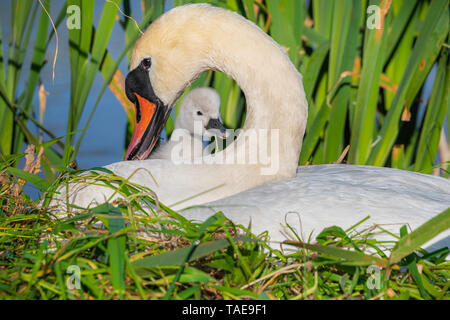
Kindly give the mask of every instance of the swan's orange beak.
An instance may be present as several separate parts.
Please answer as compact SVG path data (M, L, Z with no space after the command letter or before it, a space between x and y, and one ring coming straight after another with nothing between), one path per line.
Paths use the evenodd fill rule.
M124 159L130 160L130 155L134 149L138 146L145 134L146 130L149 126L152 119L155 113L156 106L152 103L144 98L142 98L139 94L135 93L136 98L135 109L135 122L133 134ZM141 156L145 159L146 157L145 153Z
M125 160L142 160L147 159L158 141L162 130L170 114L170 109L155 95L148 76L148 72L139 67L127 74L125 84L127 97L135 106L135 125L131 141L127 149Z

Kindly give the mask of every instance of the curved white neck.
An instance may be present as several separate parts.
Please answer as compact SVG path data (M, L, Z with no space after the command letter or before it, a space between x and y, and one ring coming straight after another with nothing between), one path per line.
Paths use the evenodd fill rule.
M269 141L269 148L271 143L277 143L280 163L281 176L294 176L297 167L307 118L307 103L300 75L283 49L255 25L235 14L231 14L228 18L235 21L228 23L226 28L223 27L223 21L219 21L217 26L210 26L212 31L208 44L210 49L207 53L207 68L224 72L236 81L245 94L247 105L247 117L243 131L264 129L268 131L268 137L271 137L271 130L279 128L279 141ZM244 139L237 138L236 144L242 144Z
M283 49L271 38L253 23L239 15L226 10L202 4L177 7L165 14L152 24L135 45L132 58L131 69L135 68L144 57L150 56L154 58L149 74L154 91L159 98L169 105L173 105L186 87L203 72L207 70L217 70L222 71L234 79L245 93L247 105L247 116L244 131L264 129L269 137L273 129L279 129L279 141L269 141L268 147L277 143L280 166L279 178L291 177L295 175L307 119L307 103L300 75ZM230 153L230 147L242 147L246 157L256 153L245 146L244 139L239 138L223 152Z

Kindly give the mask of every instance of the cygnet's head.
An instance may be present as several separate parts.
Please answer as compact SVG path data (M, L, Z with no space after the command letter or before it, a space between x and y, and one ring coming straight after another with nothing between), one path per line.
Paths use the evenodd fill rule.
M197 88L189 92L185 97L180 107L180 111L175 124L175 129L186 129L194 136L200 136L211 137L215 135L224 139L227 135L226 129L223 125L220 110L220 103L221 103L219 94L213 88ZM194 124L199 123L201 124L201 133L196 130ZM200 125L196 124L198 129Z

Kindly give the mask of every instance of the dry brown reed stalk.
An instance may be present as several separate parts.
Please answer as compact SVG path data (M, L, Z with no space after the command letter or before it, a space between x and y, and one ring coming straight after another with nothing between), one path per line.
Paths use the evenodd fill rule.
M39 97L39 120L42 126L44 118L44 116L46 109L47 96L49 95L49 92L46 91L44 85L41 83L40 83L38 95Z
M36 147L30 143L25 151L26 156L25 157L25 165L23 171L36 175L40 172L42 155L43 157L44 148L41 147L35 159L35 155ZM11 188L13 197L19 197L22 191L26 181L20 178L19 178L16 183L12 184Z
M338 164L342 164L344 160L347 155L350 148L350 145L348 145L344 150L336 162Z

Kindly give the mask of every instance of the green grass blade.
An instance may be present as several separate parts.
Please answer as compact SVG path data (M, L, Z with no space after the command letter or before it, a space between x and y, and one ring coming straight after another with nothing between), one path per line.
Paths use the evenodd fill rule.
M328 91L330 92L338 85L336 96L332 102L332 108L324 141L324 162L329 163L337 161L344 148L344 138L347 113L347 107L350 97L350 84L351 78L347 76L341 79L341 75L345 72L351 71L357 52L359 23L360 19L359 13L361 12L360 1L356 0L347 0L344 2L335 2L335 7L333 19L333 26L331 42L329 66Z
M448 0L434 0L431 4L424 22L420 31L405 72L394 99L379 133L380 140L373 149L367 162L369 165L384 165L398 134L400 125L400 119L405 107L409 109L429 70L433 64L448 34L448 23L449 19L448 10Z
M364 48L363 63L357 96L356 107L350 141L349 162L353 164L365 164L371 150L371 147L375 125L375 116L378 99L378 90L384 61L385 49L388 31L385 29L367 29L365 34L366 42ZM377 1L371 1L370 4L377 4Z
M189 247L173 250L154 256L146 257L139 260L133 262L132 264L134 267L145 268L150 268L168 266L179 266L185 262L188 255L190 251ZM191 262L208 255L212 253L225 248L231 245L227 239L222 239L216 241L201 243L203 244L198 245L190 257L186 262Z
M305 64L303 64L301 70L303 77L303 82L306 95L310 109L307 115L313 119L317 111L312 112L311 108L313 95L313 90L314 90L319 78L321 68L329 52L330 44L327 40L318 45L314 52Z
M101 36L95 37L92 46L90 63L88 65L80 64L78 68L81 68L82 77L78 78L77 93L78 93L76 103L77 108L76 111L75 123L78 123L80 118L89 93L92 87L93 82L98 71L106 50L107 44L111 34L115 21L120 0L115 0L110 2L105 3L97 29L96 34ZM90 46L90 38L86 40L81 36L81 41L89 42ZM79 44L83 47L83 42ZM91 26L89 30L93 30Z
M410 17L403 32L401 35L400 39L395 39L394 34L398 33L398 30L396 29L389 35L387 44L388 52L386 59L388 62L385 73L393 85L397 87L400 83L405 72L414 42L420 10L417 9L421 6L417 6ZM393 11L395 15L393 25L402 25L397 28L402 28L405 20L408 15L409 7L414 1L392 2ZM385 106L386 110L389 110L395 97L395 92L385 90Z
M404 36L404 31L412 21L412 16L417 8L418 0L398 0L392 2L392 6L394 11L398 11L398 13L393 22L392 21L391 31L388 36L387 45L387 52L385 56L387 62L390 57L395 50L397 45L401 41Z
M233 79L229 77L225 74L220 72L214 72L214 87L217 91L221 99L221 105L220 109L223 116L223 121L226 127L234 129L238 128L238 122L237 115L241 113L239 102L238 104L241 91Z
M319 34L328 39L330 38L331 28L333 19L332 18L333 12L333 8L328 0L313 0L312 3L314 22L314 27Z
M4 63L4 52L3 54L4 49L4 45L2 35L3 37L3 32L1 26L0 27L0 83L3 87L7 87L5 85ZM1 105L1 100L0 103L0 115L2 106ZM0 118L1 120L1 115Z
M111 282L116 293L117 293L121 298L125 290L125 259L124 261L125 252L126 236L121 236L108 239L107 247L109 259L109 263L111 270ZM122 214L121 210L107 203L96 208L91 211L92 214L100 214L109 216L107 225L110 235L120 231L125 227L125 223Z
M257 23L255 12L254 10L255 0L242 0L242 3L244 7L245 12L245 16L250 20L255 23Z
M69 52L69 56L71 76L71 95L70 99L72 105L75 101L76 83L77 83L79 66L80 52L78 48L80 44L81 35L81 31L75 28L68 29ZM81 0L67 0L67 7L74 6L81 8ZM83 15L88 14L88 12L82 11L81 14L81 19L83 22ZM70 111L73 112L72 108Z
M48 244L48 240L44 240L40 246L36 258L35 262L33 266L31 276L29 282L29 284L25 293L25 296L27 296L32 286L34 286L36 281L37 275L38 272L41 267L41 264L43 260L46 253L45 252L47 248Z
M322 133L327 122L331 111L331 108L324 104L320 109L317 115L314 119L309 131L305 137L303 143L300 158L300 164L302 165L309 161L314 152L321 137L321 133Z
M438 149L441 136L441 132L446 114L446 107L448 103L450 83L450 67L448 56L448 50L443 50L441 55L433 89L427 109L423 126L421 131L414 170L426 173L431 173ZM427 169L427 172L422 171Z
M36 34L34 41L34 45L32 58L30 71L27 82L25 92L24 91L25 96L22 105L22 109L30 112L32 109L32 101L36 91L38 84L41 70L44 65L45 54L48 43L47 43L49 24L49 19L46 12L41 8L41 11ZM21 131L16 131L14 149L13 147L14 152L18 152L21 148L24 136ZM50 9L50 1L42 1L43 4L48 12Z
M16 90L22 69L23 59L31 29L30 27L33 23L34 17L37 11L36 3L24 0L11 2L11 11L9 35L8 61L6 70L5 85L6 94L9 101L15 101ZM0 136L0 149L3 154L8 155L14 153L13 146L15 126L13 112L3 104L0 108L0 128L2 133Z
M404 257L410 254L428 241L432 239L442 232L446 230L450 229L450 208L449 208L438 215L437 215L409 234L401 238L393 249L390 256L389 260L390 264L395 263Z
M303 7L303 1L279 0L267 0L267 8L271 15L272 21L270 28L270 34L279 44L285 47L292 62L297 66L299 61L300 56L299 56L302 27L301 21L303 21L305 13Z
M321 253L326 255L340 260L343 265L354 266L365 266L377 264L379 265L386 266L388 262L384 259L383 259L372 256L370 256L358 251L354 251L346 250L330 246L314 245L305 243L298 241L287 241L284 243L291 245L302 248Z
M11 167L7 169L9 173L32 184L38 188L41 192L44 192L48 190L50 186L50 183L38 176L22 170L15 168Z

